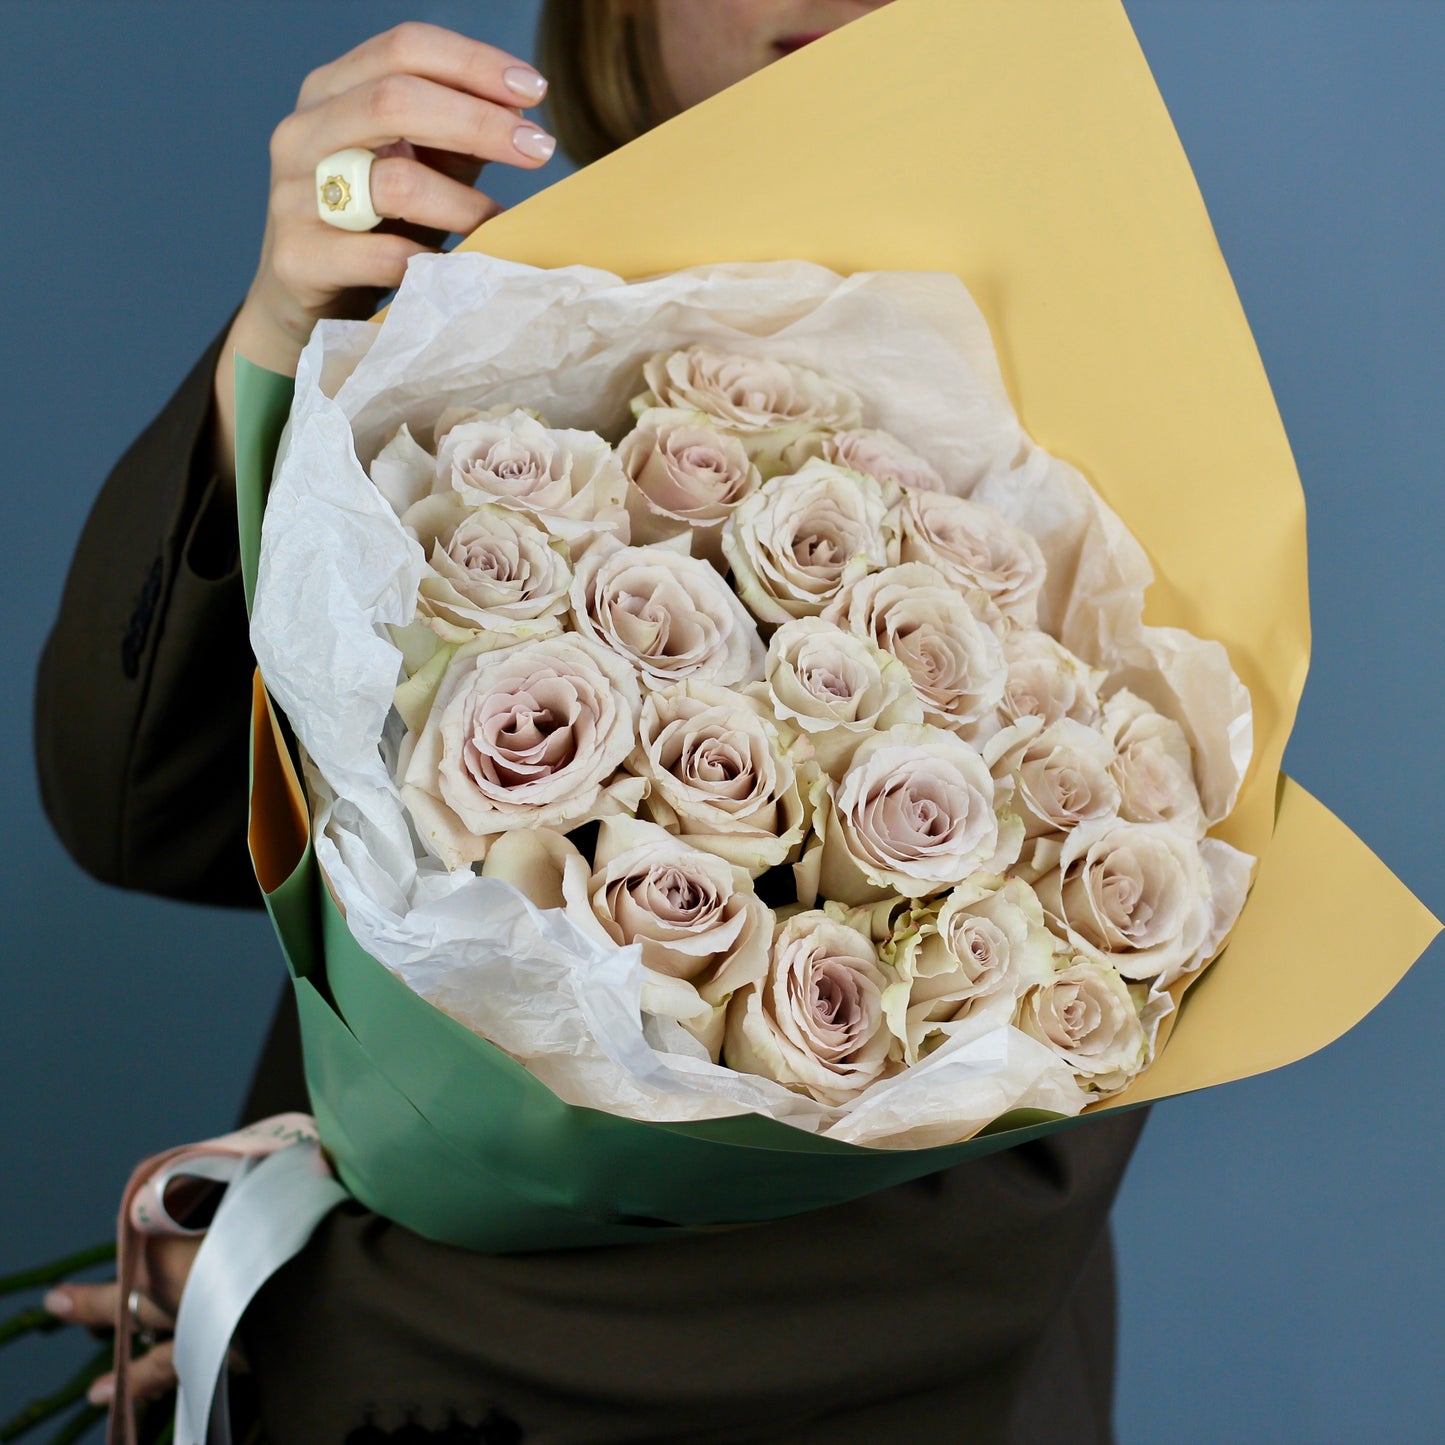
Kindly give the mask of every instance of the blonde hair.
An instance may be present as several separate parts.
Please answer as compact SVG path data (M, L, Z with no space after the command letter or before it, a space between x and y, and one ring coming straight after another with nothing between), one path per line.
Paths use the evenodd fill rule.
M538 31L538 64L550 83L547 107L551 125L564 151L581 165L589 163L631 141L680 110L662 71L655 0L544 0Z

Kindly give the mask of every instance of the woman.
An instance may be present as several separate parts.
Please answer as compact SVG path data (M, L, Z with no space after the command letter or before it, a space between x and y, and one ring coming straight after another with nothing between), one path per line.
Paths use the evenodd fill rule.
M1106 1216L1142 1120L1130 1113L846 1205L765 1226L628 1247L509 1257L479 1256L432 1244L353 1205L339 1209L254 1301L240 1328L265 1438L276 1445L361 1441L410 1422L408 1439L571 1441L1107 1441L1113 1364L1113 1284ZM555 142L524 113L547 89L536 69L485 45L429 25L401 25L312 73L271 139L272 183L260 263L243 305L108 480L82 538L40 673L36 738L46 807L69 849L97 877L178 898L256 904L245 848L245 740L250 670L233 509L233 354L290 374L318 317L368 317L414 255L483 223L497 207L473 186L482 162L542 166ZM853 0L552 0L543 17L552 124L576 158L588 161L807 41L878 6ZM313 173L320 158L353 145L376 151L370 187L383 227L350 234L318 220ZM288 989L245 1109L247 1119L307 1104ZM161 1324L178 1299L191 1253L177 1248L154 1256L141 1324ZM81 1324L112 1319L113 1287L65 1286L53 1307ZM136 1365L136 1390L155 1396L172 1383L164 1347ZM114 646L96 648L97 618L114 617Z

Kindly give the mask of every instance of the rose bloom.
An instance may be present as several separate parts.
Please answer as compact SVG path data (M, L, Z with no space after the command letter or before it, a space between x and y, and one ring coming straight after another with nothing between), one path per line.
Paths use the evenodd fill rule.
M775 714L810 736L819 766L835 776L844 770L859 742L870 733L901 723L922 723L924 710L904 665L871 642L818 617L789 620L777 629L769 643L764 671L768 690Z
M401 519L427 554L429 570L419 584L418 615L446 641L466 641L479 630L509 632L519 637L558 630L557 616L566 611L572 577L566 546L522 513L495 506L470 507L458 494L450 493L426 497L407 510Z
M1045 577L1045 564L1039 545L1030 534L1008 522L999 512L979 502L936 492L906 491L899 506L900 560L928 562L965 591L973 605L987 622L1001 617L1021 626L1036 627L1038 600Z
M749 874L715 854L694 848L656 825L631 818L603 819L587 894L591 920L607 939L621 946L640 945L645 977L641 1004L648 1013L677 1019L705 1048L716 1063L722 1044L726 1006L737 989L760 981L766 974L773 929L773 913L755 896Z
M705 562L667 546L625 547L602 538L579 559L571 589L572 620L579 633L604 643L637 668L645 685L656 687L691 678L730 686L761 679L765 652L755 623L722 577Z
M692 681L648 693L642 706L636 747L627 761L628 768L647 781L648 789L640 808L652 821L756 875L795 856L807 831L804 795L791 745L792 733L779 726L765 700L718 686Z
M944 481L935 468L888 432L877 429L854 429L835 432L823 440L821 456L835 465L871 476L885 486L940 492L944 491Z
M813 786L815 843L798 867L799 893L804 902L817 893L850 907L876 902L891 893L917 898L952 888L977 872L1001 872L1017 859L1023 836L1022 824L1010 814L999 815L994 782L979 753L952 733L929 726L898 725L863 740L839 784L823 777Z
M724 1053L726 1064L737 1071L762 1075L827 1105L842 1105L884 1074L894 1045L885 1020L881 997L890 980L869 938L818 911L799 912L776 928L767 978L738 990L728 1009Z
M929 723L968 735L985 717L991 719L1003 693L1007 675L1001 645L990 629L976 618L961 593L939 570L919 562L876 571L850 584L825 611L826 618L865 638L901 661L908 670Z
M1011 630L1002 641L1008 677L998 711L1002 727L1035 716L1047 725L1066 717L1094 726L1100 715L1098 691L1107 676L1103 670L1092 668L1042 630Z
M607 814L634 810L644 787L635 777L613 775L634 744L641 694L632 666L605 647L585 637L563 634L500 648L485 635L457 650L448 663L421 729L407 734L399 758L397 779L423 843L451 869L484 858L492 836L514 827L570 827Z
M797 474L775 477L740 505L724 525L723 550L731 566L737 591L754 616L767 623L782 623L792 618L819 614L849 582L896 559L897 539L883 490L875 480L815 460L808 461Z
M1100 954L1127 979L1171 979L1192 966L1209 933L1213 915L1210 881L1195 840L1169 825L1111 821L1078 828L1063 842L1058 867L1034 883L1055 928L1077 949Z
M1120 792L1111 769L1115 751L1108 741L1088 725L1066 718L1044 727L1037 718L1029 718L996 734L984 748L984 757L996 780L1007 777L1014 782L1013 808L1023 820L1026 839L1068 832L1083 824L1102 822L1119 816Z
M854 391L809 369L770 358L759 358L726 352L702 343L681 350L655 355L644 364L643 373L648 392L633 402L634 414L655 406L699 411L715 419L727 430L747 437L789 427L838 429L859 425L862 403Z
M403 423L384 444L368 468L370 478L400 516L426 496L451 490L450 477L439 474L435 454L417 439L408 424ZM445 407L434 424L431 435L439 439L456 425L478 421L497 421L519 410L515 405L504 404L486 409L458 406ZM527 415L545 426L536 412L526 411Z
M633 430L617 447L618 462L632 484L627 500L633 543L648 544L685 534L691 537L691 553L725 572L721 546L722 524L740 502L757 490L761 478L739 439L716 429L702 412L659 408L643 411Z
M1131 993L1118 972L1106 964L1083 957L1078 957L1023 995L1014 1020L1016 1026L1051 1049L1072 1068L1082 1089L1108 1095L1123 1089L1144 1066L1147 1056L1146 1037Z
M775 455L754 455L766 476L796 472L811 458L819 458L833 465L872 477L881 484L890 502L896 500L901 488L942 491L945 483L935 468L889 432L877 429L853 429L840 431L811 430L792 439Z
M895 929L891 948L884 953L896 968L899 980L884 992L890 1028L903 1045L905 1062L911 1065L938 1046L975 1009L996 1000L1004 1001L1011 1016L1015 1000L1026 989L1053 977L1054 941L1047 928L1042 906L1026 881L986 874L959 885L941 901L913 910Z
M1198 839L1205 835L1207 824L1195 781L1191 748L1180 726L1125 689L1110 697L1104 706L1101 728L1115 750L1112 772L1121 793L1120 815L1134 822L1167 822Z
M464 422L454 426L437 440L435 491L453 490L473 505L493 503L523 511L536 518L548 531L575 544L602 531L627 541L626 495L628 481L606 441L592 432L546 429L528 413L518 410L501 419Z

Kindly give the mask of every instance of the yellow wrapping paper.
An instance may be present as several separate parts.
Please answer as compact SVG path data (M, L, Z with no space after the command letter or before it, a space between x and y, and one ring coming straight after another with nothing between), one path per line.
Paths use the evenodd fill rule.
M1236 808L1217 835L1262 859L1253 891L1231 943L1191 996L1157 1064L1109 1108L1249 1076L1315 1052L1359 1020L1390 990L1439 930L1440 924L1322 804L1278 771L1309 663L1304 497L1267 379L1187 160L1119 0L900 0L765 70L492 221L459 245L540 267L585 263L631 278L708 262L806 258L843 273L880 268L955 272L988 317L1010 395L1026 430L1045 448L1079 467L1140 538L1156 570L1144 619L1221 640L1253 697L1256 751ZM1369 918L1370 956L1354 947L1359 919Z

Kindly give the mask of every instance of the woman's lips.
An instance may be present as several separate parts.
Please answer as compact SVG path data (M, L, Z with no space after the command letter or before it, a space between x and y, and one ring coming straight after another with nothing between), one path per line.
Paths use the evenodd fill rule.
M773 48L779 56L790 54L821 38L829 32L825 31L818 31L791 35L777 39L773 43Z

